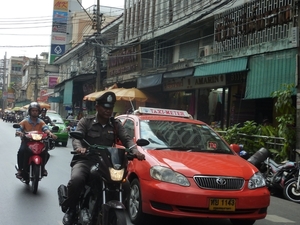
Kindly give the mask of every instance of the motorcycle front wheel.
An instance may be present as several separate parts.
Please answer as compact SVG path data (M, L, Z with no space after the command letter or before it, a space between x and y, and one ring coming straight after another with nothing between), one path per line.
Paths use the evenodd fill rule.
M99 225L127 225L126 214L125 210L115 209L110 209L109 212L107 223L108 224L103 223L102 218L103 220L102 213L99 214L96 223L92 223L92 224Z
M126 225L127 223L126 221L125 210L116 209L118 210L111 209L110 211L109 209L108 225Z
M36 194L38 189L39 178L40 172L40 165L33 164L32 167L32 181L31 190L33 194Z
M292 179L288 181L287 182L284 187L283 194L286 199L297 203L300 203L300 190L297 191L297 180L299 179L295 178L297 179Z

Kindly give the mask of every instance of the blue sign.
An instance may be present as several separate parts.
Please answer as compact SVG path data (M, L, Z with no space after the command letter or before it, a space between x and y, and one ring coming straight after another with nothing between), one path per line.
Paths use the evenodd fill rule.
M61 55L65 53L65 45L51 44L51 55Z
M54 11L53 14L53 23L56 23L67 24L68 20L68 12Z

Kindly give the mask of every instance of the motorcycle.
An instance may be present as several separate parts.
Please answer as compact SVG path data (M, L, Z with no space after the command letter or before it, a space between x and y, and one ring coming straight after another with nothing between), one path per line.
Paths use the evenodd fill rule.
M91 178L80 195L79 201L76 206L76 215L74 224L79 225L126 225L126 218L125 207L123 203L124 183L126 180L128 160L132 160L136 157L131 153L131 149L137 145L140 146L145 146L149 144L149 140L141 139L137 140L136 144L128 149L89 144L84 138L82 132L74 131L69 134L74 138L84 141L88 146L87 154L98 155L98 162L90 169ZM58 196L59 204L63 212L67 210L61 205L67 197L67 187L63 184L58 187ZM76 150L70 153L76 154Z
M270 156L271 156L270 152L266 149L262 148L247 160L250 162L258 168L263 175L266 181L266 184L270 192L274 194L278 193L282 193L286 185L289 180L295 177L295 172L297 168L297 166L295 162L288 161L279 164L274 161Z
M36 194L37 193L39 181L43 178L43 173L42 169L43 167L43 163L44 163L41 155L46 151L50 150L55 148L55 141L51 138L46 133L38 131L32 131L28 132L24 132L24 134L22 138L26 143L31 152L31 154L28 161L28 165L26 171L23 171L23 175L21 179L20 179L22 183L24 183L28 185L30 181L32 182L31 189L32 193ZM20 124L13 124L13 128L20 128ZM58 131L59 128L56 126L52 128L52 131ZM14 165L17 171L19 170L18 165Z
M300 158L299 158L298 158L294 175L295 175L294 177L286 181L283 192L284 197L289 200L298 203L300 203ZM298 157L300 157L300 150L295 150L295 151L298 155Z

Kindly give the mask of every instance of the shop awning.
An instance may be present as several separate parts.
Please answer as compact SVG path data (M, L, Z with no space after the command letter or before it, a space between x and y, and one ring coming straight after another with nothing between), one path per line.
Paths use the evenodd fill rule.
M245 99L270 98L273 91L282 90L282 84L295 84L297 76L296 73L296 56L297 52L294 50L285 51L265 54L254 56L250 58L249 63L250 71L248 72L246 84Z
M73 80L69 80L71 81L67 81L65 84L64 94L63 105L66 106L72 106L72 102L73 90Z
M141 77L140 76L137 80L137 88L142 88L151 87L159 85L161 85L162 81L162 74L156 74L147 76Z
M221 61L202 65L196 66L194 74L194 76L205 76L222 74L231 73L237 72L246 71L248 70L247 65L248 61L248 57L241 57L243 58L239 58Z
M194 68L189 68L187 69L186 69L174 71L167 72L163 74L163 78L174 78L183 77L192 76L194 73Z

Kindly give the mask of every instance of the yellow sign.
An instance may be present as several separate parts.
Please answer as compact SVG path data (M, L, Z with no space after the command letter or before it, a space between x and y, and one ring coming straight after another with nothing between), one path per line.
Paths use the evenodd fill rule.
M68 11L68 0L54 0L54 10L65 11L69 12Z

